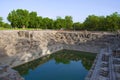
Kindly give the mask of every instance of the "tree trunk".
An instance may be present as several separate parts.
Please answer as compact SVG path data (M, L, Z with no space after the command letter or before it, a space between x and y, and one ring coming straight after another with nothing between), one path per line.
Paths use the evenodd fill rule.
M22 28L25 29L25 25L23 25Z

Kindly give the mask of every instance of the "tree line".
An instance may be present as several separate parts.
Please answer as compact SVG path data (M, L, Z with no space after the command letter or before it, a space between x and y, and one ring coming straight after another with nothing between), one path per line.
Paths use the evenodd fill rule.
M51 19L47 17L43 18L42 16L38 16L37 13L38 12L30 12L26 10L18 9L16 10L14 10L9 13L7 18L9 22L10 22L12 27L14 28L18 27L16 28L34 28L49 29L59 29L63 28L68 29L72 29L72 23L73 25L72 17L70 16L65 16L65 18L57 17L57 19L55 20Z
M2 22L2 17L0 17L0 26L6 27L17 28L35 28L39 29L37 28L44 29L58 29L73 30L73 29L76 30L83 30L100 31L115 31L120 29L120 14L119 14L116 12L112 13L111 15L103 16L90 15L86 18L84 22L80 23L81 22L73 22L72 16L66 16L63 18L62 18L59 16L54 20L50 18L46 17L39 16L38 17L37 12L29 12L28 10L18 9L16 10L14 10L9 13L7 18L10 23L11 23L10 25L7 23Z
M4 18L0 17L0 27L6 28L10 28L11 27L10 24L3 22L3 19Z

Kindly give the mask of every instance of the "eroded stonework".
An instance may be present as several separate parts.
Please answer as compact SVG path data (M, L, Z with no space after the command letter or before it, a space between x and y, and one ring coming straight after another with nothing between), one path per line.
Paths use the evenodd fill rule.
M0 80L24 80L17 71L16 71L12 69L7 65L1 65L0 68Z
M0 31L0 64L2 64L6 63L6 64L11 66L12 67L17 66L41 57L63 49L77 50L82 51L97 53L99 53L100 49L103 48L110 46L111 46L112 50L113 49L118 46L119 46L120 35L115 33L103 32L95 32L81 31L77 32L67 31L51 31L47 30L43 31L14 31L10 30L12 31Z

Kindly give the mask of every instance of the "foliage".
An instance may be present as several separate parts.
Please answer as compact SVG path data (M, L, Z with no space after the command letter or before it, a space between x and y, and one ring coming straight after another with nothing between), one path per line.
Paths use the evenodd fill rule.
M2 20L3 20L1 16L0 19L0 28L3 24Z
M59 16L54 20L47 17L38 16L37 13L38 12L29 12L28 10L18 9L16 10L14 10L9 13L7 18L8 20L11 24L11 26L8 25L3 23L2 21L2 17L0 17L0 26L6 27L7 28L12 26L12 28L26 28L43 29L59 29L72 30L70 29L75 30L83 30L100 31L116 31L120 29L120 14L119 14L116 12L110 15L104 16L89 15L85 20L83 23L77 22L73 22L72 17L73 16L66 16L63 18Z
M65 16L66 27L64 28L68 29L72 29L73 21L72 22L72 17L70 16Z
M20 9L16 9L18 10L14 10L9 13L7 18L9 22L10 21L11 22L11 26L15 28L15 27L20 28L24 28L28 26L29 18L29 11Z
M105 17L103 16L99 16L91 15L87 17L83 24L84 24L84 28L87 30L93 30L102 31L100 30L105 31L115 31L120 29L120 14L119 14L116 12L112 14Z
M1 20L3 20L1 16L0 18L0 29L9 28L11 28L10 24L2 22L4 21Z
M27 27L32 28L36 28L37 22L37 13L36 12L32 12L30 13L29 14L29 26Z
M84 25L85 29L90 30L97 30L97 29L99 25L98 26L100 19L99 21L99 17L94 15L89 15L91 16L88 16L84 22Z
M47 17L45 18L43 18L43 27L41 28L46 29L52 29L53 27L53 20Z
M65 19L60 18L62 17L57 17L57 19L56 19L54 24L55 28L55 29L59 29L64 28L66 27L65 20Z
M83 24L79 22L74 22L76 23L72 23L74 24L72 25L74 30L83 30L84 28L83 29Z

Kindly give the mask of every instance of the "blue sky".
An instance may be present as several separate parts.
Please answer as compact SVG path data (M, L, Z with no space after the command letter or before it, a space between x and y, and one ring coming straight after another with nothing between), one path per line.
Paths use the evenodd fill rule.
M36 11L38 14L38 16L48 17L54 19L58 16L65 17L63 16L69 15L73 17L74 22L83 22L88 15L90 15L94 14L100 16L104 15L104 16L112 14L113 12L117 12L120 13L120 0L1 0L0 3L0 16L3 17L4 21L7 22L7 17L8 13L14 9L26 9L30 11L30 12L32 11Z

